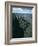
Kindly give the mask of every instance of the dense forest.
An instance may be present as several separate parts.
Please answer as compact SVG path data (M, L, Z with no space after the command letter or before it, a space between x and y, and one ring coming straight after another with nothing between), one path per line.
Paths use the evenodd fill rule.
M15 38L21 38L28 37L32 37L32 15L28 15L15 13L12 13L12 37ZM26 17L25 18L25 16L26 16Z

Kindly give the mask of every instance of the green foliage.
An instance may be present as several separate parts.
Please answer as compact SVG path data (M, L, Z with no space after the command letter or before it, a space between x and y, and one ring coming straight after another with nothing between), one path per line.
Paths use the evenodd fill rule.
M27 37L31 37L32 35L32 27L31 23L26 20L25 20L23 16L18 16L14 13L12 14L13 16L13 37L16 38Z
M13 38L19 38L24 37L24 32L22 28L20 28L20 26L19 21L15 15L14 13L13 15L13 26L12 24L13 28Z

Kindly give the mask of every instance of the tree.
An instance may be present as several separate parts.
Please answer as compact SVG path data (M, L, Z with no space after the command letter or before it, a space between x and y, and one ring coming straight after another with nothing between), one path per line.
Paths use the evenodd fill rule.
M13 25L12 23L13 31L12 30L13 34L13 38L19 38L24 37L24 32L22 28L20 26L19 21L16 16L16 14L13 14L13 22L12 20Z
M31 23L26 20L25 20L23 16L17 16L17 14L13 13L12 16L13 17L12 20L12 29L13 27L12 31L13 35L12 33L13 38L20 38L32 36L32 30L31 32L32 28L31 30L32 26L31 28Z

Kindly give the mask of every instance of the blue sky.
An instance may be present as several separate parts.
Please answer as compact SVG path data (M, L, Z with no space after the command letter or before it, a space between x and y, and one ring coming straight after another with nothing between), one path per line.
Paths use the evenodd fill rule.
M12 9L12 13L23 13L28 14L32 14L32 8L23 8L13 7Z

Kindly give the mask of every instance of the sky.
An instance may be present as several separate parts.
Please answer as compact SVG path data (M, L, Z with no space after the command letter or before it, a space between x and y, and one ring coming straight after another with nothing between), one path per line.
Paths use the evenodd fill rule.
M32 14L32 8L24 8L12 7L12 13L23 13L28 14Z

